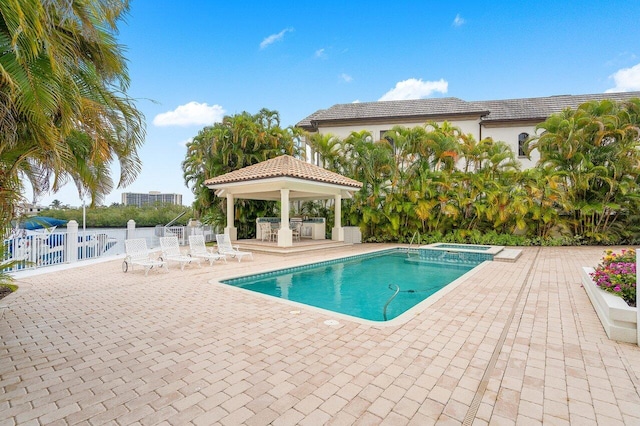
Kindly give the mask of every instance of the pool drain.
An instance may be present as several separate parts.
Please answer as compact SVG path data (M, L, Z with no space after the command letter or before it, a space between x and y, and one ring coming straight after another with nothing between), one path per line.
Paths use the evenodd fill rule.
M529 287L530 291L532 276L532 272L539 261L539 254L542 247L538 247L534 257L519 289L509 315L504 326L500 336L495 346L491 357L481 379L481 381L468 410L462 424L464 426L469 426L473 424L485 393L490 379L504 345L507 335L512 324L517 311L520 309L519 304L524 294L525 288Z

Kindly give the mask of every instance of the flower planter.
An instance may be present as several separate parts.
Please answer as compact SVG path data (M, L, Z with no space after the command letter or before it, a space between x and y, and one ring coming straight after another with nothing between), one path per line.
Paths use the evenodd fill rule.
M590 273L594 272L594 268L586 267L582 267L582 283L603 326L609 339L622 342L633 343L638 343L637 324L637 308L631 307L621 298L600 289L591 278Z

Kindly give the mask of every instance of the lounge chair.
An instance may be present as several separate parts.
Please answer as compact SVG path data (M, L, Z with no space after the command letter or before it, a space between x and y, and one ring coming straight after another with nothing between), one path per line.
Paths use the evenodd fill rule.
M152 259L146 243L146 239L129 239L125 241L125 246L126 256L122 265L123 272L127 272L130 266L132 271L135 264L136 265L143 266L145 270L145 277L153 267L165 267L168 271L168 265L161 259Z
M168 261L174 261L179 263L181 270L184 270L185 265L193 262L197 263L200 268L201 266L200 264L201 260L200 258L184 255L181 253L177 236L170 236L166 237L159 237L162 254L162 259Z
M233 258L237 258L239 263L244 256L249 256L253 259L252 253L244 251L239 251L237 247L233 247L229 238L228 234L216 234L216 238L218 249L219 254L229 255Z
M189 256L201 258L209 261L210 265L213 265L213 262L217 260L224 260L226 264L226 257L224 254L214 253L206 248L204 237L201 235L193 235L189 237L189 244L190 248L189 252Z

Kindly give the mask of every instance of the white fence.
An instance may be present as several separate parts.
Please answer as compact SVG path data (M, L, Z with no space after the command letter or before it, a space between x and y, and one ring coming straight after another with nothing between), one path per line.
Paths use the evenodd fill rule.
M4 258L0 259L4 265L12 261L12 267L5 267L5 271L13 272L55 265L66 264L102 257L123 255L125 253L124 244L125 239L132 238L146 238L147 246L152 249L159 247L159 237L167 235L176 235L182 245L187 243L189 235L204 235L206 241L211 241L215 235L210 226L181 226L145 228L136 228L134 220L130 220L126 229L120 228L111 229L107 228L81 230L76 221L69 221L66 232L38 233L18 234L4 240Z

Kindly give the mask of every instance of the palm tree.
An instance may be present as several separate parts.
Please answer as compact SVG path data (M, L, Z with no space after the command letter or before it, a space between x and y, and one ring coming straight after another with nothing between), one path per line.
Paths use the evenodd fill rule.
M460 139L462 135L461 130L445 121L442 125L435 122L429 122L425 125L426 135L418 140L414 149L416 153L422 158L422 161L428 161L432 170L446 170L450 171L454 169L461 151L461 146Z
M464 172L468 172L479 169L482 161L482 156L485 151L483 147L490 139L486 138L478 142L472 134L460 135L460 152L465 161Z
M361 223L363 227L363 236L373 236L377 235L378 228L385 223L385 216L382 211L382 207L391 189L391 183L395 169L393 153L390 144L386 141L373 142L373 136L368 132L363 131L359 132L352 132L341 144L342 149L340 153L346 160L344 170L346 175L363 183L361 190L356 193L349 212L352 218L351 223Z
M128 2L107 0L34 2L29 0L8 0L0 3L0 140L0 184L4 219L13 213L5 209L8 204L20 198L23 190L21 178L28 180L37 194L49 189L55 191L69 180L74 181L81 193L90 194L94 205L113 188L108 165L117 160L121 166L117 186L125 186L134 180L141 168L137 152L144 138L143 116L135 107L133 101L125 95L129 82L125 59L114 37L117 22L128 10Z
M198 218L209 209L214 200L214 194L203 184L206 180L223 173L223 168L221 162L214 161L214 156L211 151L212 147L211 140L213 136L213 127L205 127L188 143L185 158L182 163L183 175L186 186L190 187L195 196L194 205L194 210Z
M332 171L339 172L342 167L341 161L341 140L333 135L331 134L325 134L315 133L309 137L309 144L313 152L317 155L316 160L316 165Z
M221 122L201 130L187 145L187 152L182 166L185 183L191 188L195 195L194 207L198 215L206 223L224 223L226 204L225 200L216 199L212 191L203 184L208 179L285 154L297 155L299 145L300 131L292 128L280 128L279 112L263 108L255 115L245 112L231 116L225 116ZM238 200L235 207L237 211L234 216L239 222L239 235L249 237L254 230L253 221L257 215L267 215L274 212L275 203L262 201Z
M551 173L543 168L534 168L523 172L519 184L526 193L529 202L527 220L529 226L537 236L544 238L548 238L552 231L564 233L568 231L566 224L562 220L561 214L571 209L565 198L566 194L561 187L561 179L559 175L555 173Z
M638 212L639 205L636 197L630 195L638 192L638 181L640 177L640 132L637 112L640 100L619 104L607 100L589 102L581 105L575 110L566 110L549 118L537 127L544 132L531 139L529 149L538 149L540 153L540 167L555 175L566 195L566 200L572 207L570 211L574 235L584 236L593 241L616 242L623 234L620 228L614 229L615 222Z
M363 129L362 131L350 133L341 143L341 153L344 158L350 159L345 163L344 174L357 180L363 181L365 173L364 169L368 166L365 157L365 153L370 149L373 142L373 138L370 132Z

